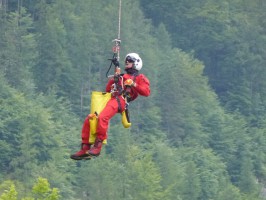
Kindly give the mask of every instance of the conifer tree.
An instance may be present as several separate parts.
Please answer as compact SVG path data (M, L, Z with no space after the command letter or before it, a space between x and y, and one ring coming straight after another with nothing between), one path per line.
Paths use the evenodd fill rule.
M0 52L1 58L1 65L0 69L5 76L9 84L23 92L27 92L28 94L32 94L34 89L34 85L31 72L30 72L32 68L35 63L36 53L36 43L34 34L29 32L33 30L33 23L29 13L26 12L25 8L21 7L20 11L5 13L4 9L0 8L0 11L2 16L0 20L1 32L1 48Z

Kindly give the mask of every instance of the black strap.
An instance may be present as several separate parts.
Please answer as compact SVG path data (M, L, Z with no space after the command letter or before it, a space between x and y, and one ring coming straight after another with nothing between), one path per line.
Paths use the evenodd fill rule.
M118 103L118 112L121 113L122 109L121 107L121 103L119 97L117 96L115 97Z
M130 116L128 108L125 110L125 112L128 123L130 123Z
M124 97L125 98L127 99L127 103L126 110L128 110L128 102L132 101L131 100L131 99L128 95L128 93L127 95L125 90L124 92L122 88L118 83L117 85L119 93L120 96L122 94ZM118 112L121 113L122 111L121 103L119 97L116 95L115 97L118 103ZM136 77L137 75L138 77L138 73L132 75L134 76L133 80L135 83ZM129 117L129 113L127 113L128 115L128 119Z
M123 92L123 97L126 98L128 104L131 100L132 100L130 95L131 89L132 91L131 87L126 87L126 88ZM138 74L136 75L132 75L134 76L133 80L135 83L136 79L136 76L138 76Z

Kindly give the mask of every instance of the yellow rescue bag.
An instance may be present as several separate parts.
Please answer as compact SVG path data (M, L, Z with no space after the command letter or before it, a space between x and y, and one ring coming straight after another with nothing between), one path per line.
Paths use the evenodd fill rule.
M95 142L96 136L97 122L98 124L97 114L98 116L111 98L111 93L103 92L93 91L91 95L91 114L96 114L91 118L90 119L90 134L89 143L92 144ZM104 140L103 143L106 144L108 140Z

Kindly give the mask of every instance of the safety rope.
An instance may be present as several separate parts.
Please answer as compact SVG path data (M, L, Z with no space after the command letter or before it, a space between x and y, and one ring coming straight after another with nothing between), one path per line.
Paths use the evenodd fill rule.
M119 46L121 42L120 36L121 32L121 14L122 4L122 0L120 0L119 3L119 11L118 26L118 34ZM121 51L118 51L117 56L118 62L119 60L120 56L119 58L119 52Z
M113 55L112 59L108 59L111 60L111 64L110 64L109 68L106 73L106 77L111 77L109 76L108 75L108 74L111 68L113 63L112 61L115 59L119 62L120 56L120 47L121 41L120 37L121 31L121 16L122 4L122 0L119 0L119 9L118 14L119 12L118 21L118 35L117 39L115 39L111 42L114 42L114 45L112 49L114 54ZM117 66L114 67L118 68Z
M119 52L120 54L120 45L121 41L120 37L121 31L121 14L122 4L122 0L120 0L119 3L119 9L118 24L118 35L117 39L114 39L113 42L115 42L115 48L114 46L113 51L116 55L117 60L119 61L120 56Z

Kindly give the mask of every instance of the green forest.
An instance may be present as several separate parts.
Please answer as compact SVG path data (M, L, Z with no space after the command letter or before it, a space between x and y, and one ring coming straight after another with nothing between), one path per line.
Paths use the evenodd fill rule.
M130 0L122 0L121 18L119 18L119 0L0 0L0 200L182 200L266 200L266 11L266 0L261 0ZM80 149L82 125L85 117L90 113L90 99L92 91L104 91L107 80L106 75L113 53L113 40L118 38L119 26L121 30L120 66L123 70L125 56L132 51L138 53L143 61L143 67L140 72L149 78L151 86L151 97L140 97L129 105L132 126L126 130L121 123L121 115L116 115L111 121L108 133L108 143L104 146L100 156L91 160L73 161L69 156Z

